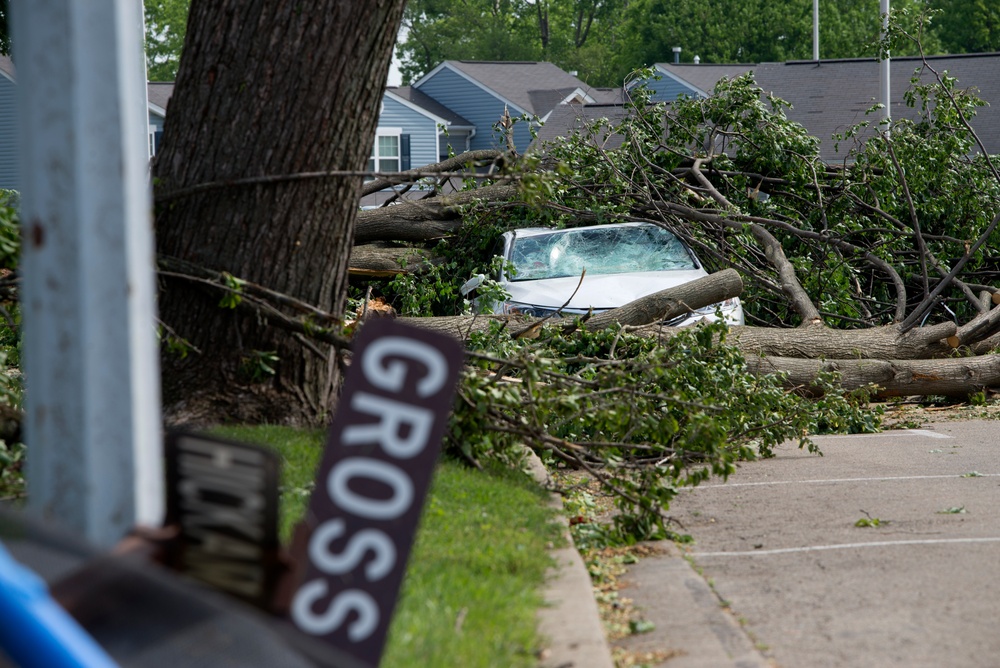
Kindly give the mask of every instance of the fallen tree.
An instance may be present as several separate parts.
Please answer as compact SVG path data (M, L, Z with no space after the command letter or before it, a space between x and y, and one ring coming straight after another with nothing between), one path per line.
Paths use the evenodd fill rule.
M542 164L553 170L516 187L501 182L464 193L457 209L447 197L432 210L421 199L419 220L399 206L365 214L380 219L383 239L432 217L448 222L453 235L498 233L497 219L511 219L510 225L530 226L532 217L567 226L623 221L650 222L667 228L695 248L710 267L736 269L747 287L742 294L750 326L732 328L725 339L752 360L755 372L788 369L792 385L807 385L807 376L819 369L845 369L847 389L886 380L885 394L960 394L974 392L995 382L989 373L951 371L945 392L934 373L924 373L921 363L959 369L963 363L945 359L991 353L1000 338L1000 260L991 251L1000 245L1000 175L969 122L979 101L925 65L937 82L914 85L914 100L927 100L916 121L898 120L891 135L871 131L849 149L850 162L829 166L819 161L816 141L784 117L781 102L764 96L749 77L722 82L712 98L674 103L669 109L648 104L639 93L625 120L614 126L602 121L581 128L577 138L549 146ZM585 318L584 328L623 327L627 331L660 338L677 333L656 323L668 318L652 295L624 307ZM421 323L466 338L489 331L497 316L457 316L427 319ZM610 152L591 139L614 133L625 138L621 148ZM516 334L536 330L541 324L508 318L505 327ZM859 360L878 360L886 363L866 381ZM965 363L969 369L992 368L989 360ZM866 130L861 126L845 135L845 144ZM800 367L786 360L826 360ZM931 155L937 161L933 170L925 168Z

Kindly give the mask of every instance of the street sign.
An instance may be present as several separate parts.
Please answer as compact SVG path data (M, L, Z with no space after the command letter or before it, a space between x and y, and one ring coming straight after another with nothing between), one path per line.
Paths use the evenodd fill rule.
M290 620L300 632L371 667L378 665L426 493L431 479L453 399L456 380L464 358L462 346L451 337L403 325L385 318L367 322L356 340L353 357L310 502L295 560L306 565L291 599Z
M280 460L276 454L261 447L187 433L171 433L166 441L167 495L167 524L178 525L180 537L168 547L167 563L178 570L262 608L270 607L279 573L278 564L279 539L277 532L279 471Z

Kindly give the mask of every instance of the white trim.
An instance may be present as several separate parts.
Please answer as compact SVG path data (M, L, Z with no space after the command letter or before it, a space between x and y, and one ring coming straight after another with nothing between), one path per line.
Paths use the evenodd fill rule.
M403 128L399 127L378 127L370 149L369 161L374 163L371 171L377 172L384 171L402 171L402 146L401 137L403 133ZM396 144L397 154L394 156L382 156L378 151L380 137L393 137L397 139ZM394 159L398 162L396 170L385 170L381 169L380 160Z
M161 118L165 118L167 110L151 102L147 102L148 111L153 113Z
M447 68L467 81L520 113L530 116L535 115L517 104L509 100L476 79L451 64L451 61L444 61L419 80L411 85L418 90L420 86L434 76L443 69Z
M597 101L589 95L586 91L579 87L578 87L558 103L557 106L570 103L572 99L578 96L582 97L585 104L593 104Z

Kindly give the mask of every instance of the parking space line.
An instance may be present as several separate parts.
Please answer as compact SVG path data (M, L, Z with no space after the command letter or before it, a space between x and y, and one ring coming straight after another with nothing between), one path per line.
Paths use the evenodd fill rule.
M690 557L699 558L761 556L808 552L902 546L950 544L967 544L1000 543L1000 537L986 537L982 538L927 539L917 540L885 541L811 546L765 550L690 553Z
M842 434L820 435L810 435L809 439L835 440L833 439L868 439L882 437L908 435L939 439L952 439L952 436L928 430L920 429L910 429L906 430L890 430L876 433L862 434Z
M957 478L994 477L1000 477L1000 473L980 473L973 473L903 476L870 477L850 478L767 481L736 483L727 483L700 485L688 489L693 490L763 486L795 485L808 484L829 484L853 482L868 482L901 481Z

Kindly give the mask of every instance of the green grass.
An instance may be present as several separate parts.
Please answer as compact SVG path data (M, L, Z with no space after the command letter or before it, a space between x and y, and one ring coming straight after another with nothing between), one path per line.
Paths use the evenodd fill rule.
M520 473L495 468L482 473L450 461L442 461L436 470L392 624L382 665L397 668L434 666L491 667L536 666L538 641L535 614L542 602L540 591L550 559L548 549L561 535L545 496ZM287 539L292 525L303 514L325 436L322 432L267 426L220 428L214 432L223 437L273 446L283 457L282 534Z

